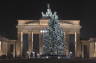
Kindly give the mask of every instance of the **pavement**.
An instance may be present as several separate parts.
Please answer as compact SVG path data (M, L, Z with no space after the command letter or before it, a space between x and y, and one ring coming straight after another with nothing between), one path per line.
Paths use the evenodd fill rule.
M18 58L14 59L10 58L12 59L0 59L0 63L96 63L96 60L94 59L63 59L49 58L44 59L38 58L30 58L32 59L24 58Z

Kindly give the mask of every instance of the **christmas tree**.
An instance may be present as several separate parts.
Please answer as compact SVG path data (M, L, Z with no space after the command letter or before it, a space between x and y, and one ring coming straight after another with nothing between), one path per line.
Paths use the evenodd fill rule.
M45 54L54 55L64 55L64 31L60 26L57 14L56 12L52 13L49 5L48 4L48 8L46 13L45 15L42 11L42 14L43 18L48 18L48 28L44 30L48 31L45 33L44 34L44 38L43 36L44 40L44 52Z

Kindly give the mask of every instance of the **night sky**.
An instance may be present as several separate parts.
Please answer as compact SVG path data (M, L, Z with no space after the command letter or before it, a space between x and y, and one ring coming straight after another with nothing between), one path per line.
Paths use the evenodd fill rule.
M44 11L45 12L47 7L46 6L47 3L49 3L51 7L52 11L57 11L57 13L59 17L59 19L78 19L82 22L81 23L80 25L82 26L81 33L81 39L87 39L91 37L96 37L96 27L95 29L96 25L96 4L95 0L93 2L92 0L90 1L86 0L88 1L80 0L49 0L51 1L45 0L34 0L28 1L30 0L23 1L25 0L19 1L15 0L11 1L7 0L9 1L0 1L0 35L4 36L11 39L16 39L17 32L16 28L17 22L16 20L21 19L35 19L37 20L41 18L41 11Z

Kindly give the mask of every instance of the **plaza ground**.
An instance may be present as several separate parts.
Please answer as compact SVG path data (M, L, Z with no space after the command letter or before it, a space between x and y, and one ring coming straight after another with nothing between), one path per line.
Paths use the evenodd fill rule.
M0 59L0 63L96 63L96 60L94 59L82 59L78 58L70 59L60 59L52 58L46 59L42 59L38 58L40 59L35 58L35 59L21 58L22 59L18 58L16 59Z

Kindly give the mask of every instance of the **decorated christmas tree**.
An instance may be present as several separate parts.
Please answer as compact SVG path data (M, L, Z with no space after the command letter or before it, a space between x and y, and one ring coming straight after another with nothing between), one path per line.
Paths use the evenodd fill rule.
M52 13L50 7L48 3L48 8L46 13L45 15L42 11L42 17L44 18L48 18L48 28L44 30L48 31L45 33L44 34L44 38L43 36L44 42L44 54L55 55L64 55L64 31L60 26L57 14L56 12Z

